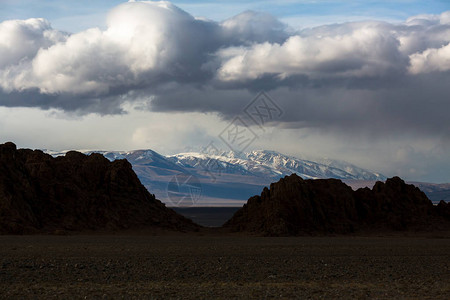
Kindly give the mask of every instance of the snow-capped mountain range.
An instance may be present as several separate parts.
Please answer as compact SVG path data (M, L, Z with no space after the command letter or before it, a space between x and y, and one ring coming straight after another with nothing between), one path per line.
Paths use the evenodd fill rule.
M278 179L287 175L294 173L306 179L331 178L361 180L385 180L386 177L378 173L371 172L342 161L325 159L320 162L317 162L284 155L275 151L261 150L258 150L245 153L237 153L232 151L213 154L208 154L193 152L176 154L168 157L172 162L184 167L207 169L209 165L222 167L222 172L229 173L249 174L261 177Z
M240 206L250 197L261 192L262 188L287 175L295 173L306 179L329 178L358 181L367 181L386 180L385 176L358 167L349 163L334 160L324 159L319 162L285 155L274 151L258 150L245 153L239 153L231 151L217 151L213 153L191 152L165 156L151 150L121 151L103 151L81 150L84 154L100 153L110 160L121 159L127 159L132 165L137 175L150 192L154 194L169 206L190 206L194 205L203 206ZM54 156L64 155L67 151L53 151L45 150L45 152Z

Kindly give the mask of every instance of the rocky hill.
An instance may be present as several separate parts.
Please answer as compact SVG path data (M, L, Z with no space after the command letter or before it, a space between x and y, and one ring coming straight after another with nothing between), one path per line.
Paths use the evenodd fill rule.
M389 179L385 183L379 182L371 189L366 188L355 191L339 180L332 179L305 180L294 174L284 178L264 189L260 196L255 196L249 199L246 205L235 214L224 226L234 231L239 231L261 233L267 235L295 235L321 233L347 233L369 231L411 230L432 230L438 228L449 228L449 224L444 220L448 213L448 205L444 203L435 208L431 202L424 193L412 185L408 185L404 181L397 177Z
M168 208L147 191L133 171L130 163L124 159L111 162L102 155L96 154L86 155L72 151L63 156L55 158L38 150L17 149L13 143L0 144L0 233L12 233L16 234L41 232L94 230L101 229L112 230L140 228L161 228L175 230L196 230L198 226Z

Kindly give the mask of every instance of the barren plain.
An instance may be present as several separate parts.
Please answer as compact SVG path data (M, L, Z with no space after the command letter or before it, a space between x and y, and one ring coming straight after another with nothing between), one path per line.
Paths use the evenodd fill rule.
M446 233L430 236L382 236L360 237L355 236L313 237L262 237L227 234L216 232L201 232L193 234L161 234L127 233L103 235L41 236L0 236L0 297L7 299L15 298L38 299L88 299L111 298L138 299L218 299L243 298L266 299L270 298L289 299L351 298L402 299L450 299L450 237Z

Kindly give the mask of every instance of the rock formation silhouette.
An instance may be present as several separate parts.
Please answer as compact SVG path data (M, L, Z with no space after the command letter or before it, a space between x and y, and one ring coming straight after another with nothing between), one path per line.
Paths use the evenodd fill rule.
M305 180L294 174L285 177L276 183L271 184L270 188L264 188L260 196L251 197L248 201L223 227L236 231L251 232L274 236L285 235L320 234L344 234L358 232L403 230L432 230L443 227L448 228L450 224L444 220L443 216L448 216L448 204L441 204L436 208L421 190L414 186L406 184L399 176L389 179L384 183L378 181L372 189L366 188L355 191L339 180L332 179Z
M109 161L100 154L85 155L74 151L68 152L65 156L54 158L38 150L16 149L16 145L12 143L0 144L0 233L20 234L42 232L52 232L56 230L71 231L96 230L100 229L113 230L140 228L161 228L175 230L198 230L197 225L168 208L151 194L146 189L140 182L129 163L125 160Z

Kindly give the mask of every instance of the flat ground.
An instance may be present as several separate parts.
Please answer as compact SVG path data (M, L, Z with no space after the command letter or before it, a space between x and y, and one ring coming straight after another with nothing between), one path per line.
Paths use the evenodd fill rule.
M450 239L446 237L303 237L276 238L232 236L216 236L208 234L204 236L196 235L177 235L155 236L131 235L25 236L0 236L0 298L74 298L89 299L98 298L203 299L256 298L321 298L450 299Z

